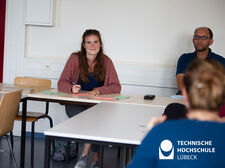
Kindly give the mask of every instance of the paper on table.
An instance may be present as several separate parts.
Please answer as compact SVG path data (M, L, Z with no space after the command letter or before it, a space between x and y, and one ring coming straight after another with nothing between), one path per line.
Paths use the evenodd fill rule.
M49 91L40 91L40 93L42 93L50 95L65 95L62 93L55 92Z
M101 100L110 100L114 101L115 99L114 98L106 97L94 97L94 99Z
M77 93L72 95L81 96L91 96L89 94L85 93L79 93L81 94Z
M182 99L185 98L181 95L172 95L171 98L176 99Z
M115 99L118 100L125 99L129 99L131 97L127 96L116 96Z

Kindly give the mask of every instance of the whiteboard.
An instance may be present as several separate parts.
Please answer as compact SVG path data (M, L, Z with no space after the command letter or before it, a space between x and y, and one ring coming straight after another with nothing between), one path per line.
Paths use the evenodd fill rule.
M49 26L53 26L53 0L26 0L26 9L25 20L25 24L32 25Z

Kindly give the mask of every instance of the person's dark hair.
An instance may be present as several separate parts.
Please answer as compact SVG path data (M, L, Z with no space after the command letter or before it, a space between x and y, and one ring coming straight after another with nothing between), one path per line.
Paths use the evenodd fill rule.
M211 29L207 27L208 30L210 35L210 38L213 39L213 33Z
M208 27L197 27L199 28L195 29L194 34L198 29L202 28L206 28L209 32L210 39L213 39L213 34L212 30Z
M190 108L192 109L203 110L214 111L218 111L223 104L225 104L225 72L224 68L218 61L212 60L202 60L196 59L198 60L193 61L190 65L184 76L184 85L188 95L189 99Z
M81 49L78 53L79 58L79 62L80 76L82 80L86 83L88 82L88 72L89 74L88 67L89 69L88 62L86 56L86 49L84 48L85 38L88 36L92 35L96 35L98 38L101 45L99 52L97 55L95 62L94 71L94 76L97 81L104 81L105 75L106 71L105 73L104 59L103 46L101 36L99 31L94 29L87 29L83 34L82 38Z
M164 111L163 115L165 115L167 117L166 120L175 119L182 119L187 118L187 110L185 106L185 105L178 103L172 103L168 105L167 106Z

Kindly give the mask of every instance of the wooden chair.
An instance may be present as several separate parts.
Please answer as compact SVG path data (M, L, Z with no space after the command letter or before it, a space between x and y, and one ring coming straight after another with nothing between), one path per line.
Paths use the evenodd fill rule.
M47 79L30 78L26 77L16 77L14 81L14 85L17 87L22 88L32 88L34 92L40 91L42 90L46 90L51 88L51 80ZM49 102L46 102L45 111L45 113L35 112L27 112L27 116L26 121L32 123L31 128L31 160L30 167L34 168L34 138L35 126L35 122L39 120L39 119L43 119L48 118L48 119L50 123L50 127L53 127L53 123L52 118L48 115L49 109ZM22 120L22 112L19 112L16 118L16 120ZM54 142L53 144L53 150L54 148Z
M0 136L4 136L8 139L7 140L12 158L13 158L13 162L15 167L18 167L16 162L14 153L8 136L7 133L10 133L13 129L14 121L17 115L18 111L19 104L21 97L22 92L21 90L13 92L4 94L3 95L0 102Z

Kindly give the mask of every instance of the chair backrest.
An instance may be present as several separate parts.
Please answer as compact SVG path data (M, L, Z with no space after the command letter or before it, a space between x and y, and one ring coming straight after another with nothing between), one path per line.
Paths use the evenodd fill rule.
M2 95L2 97L0 103L0 136L4 135L12 131L15 118L17 116L19 104L21 98L22 90L18 90L18 91L7 93Z
M37 91L46 90L51 88L51 80L47 79L34 78L24 77L16 77L14 80L14 85L20 88L32 88L36 90L34 91Z

